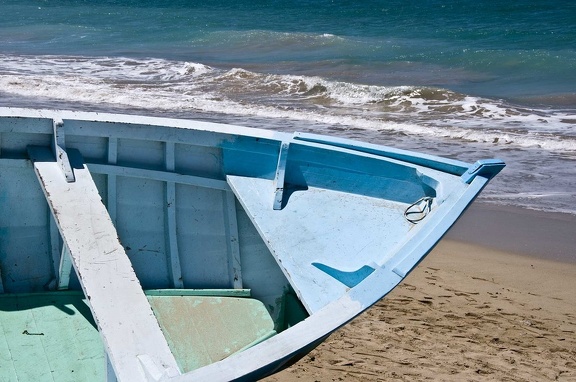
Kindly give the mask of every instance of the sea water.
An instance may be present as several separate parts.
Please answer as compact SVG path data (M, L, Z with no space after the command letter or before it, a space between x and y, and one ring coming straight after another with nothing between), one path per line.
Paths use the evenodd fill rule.
M572 0L422 0L416 1L394 0L284 0L176 1L0 0L0 106L104 111L199 119L285 131L304 131L341 136L470 161L497 156L509 164L480 197L487 202L576 214L576 2Z

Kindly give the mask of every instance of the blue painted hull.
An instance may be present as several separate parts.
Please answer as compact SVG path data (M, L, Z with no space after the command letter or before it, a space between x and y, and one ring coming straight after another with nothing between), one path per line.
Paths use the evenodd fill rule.
M107 375L124 380L153 380L155 374L174 381L211 380L254 380L277 371L310 350L333 332L385 296L424 258L504 164L496 159L472 164L365 143L308 134L290 134L202 122L117 115L0 108L0 195L3 207L0 213L0 246L1 292L9 295L61 290L84 291L104 345L103 358L110 360ZM128 327L142 325L138 319L99 307L96 301L102 297L114 306L116 299L98 289L98 269L90 268L83 274L80 265L87 254L74 243L81 239L74 226L78 208L65 209L78 198L103 204L104 226L116 235L119 245L117 261L128 259L127 266L135 276L127 285L140 290L250 290L250 296L264 307L277 335L250 343L233 354L225 353L187 371L180 367L159 367L155 355L134 354L111 341L112 332L98 318L113 317ZM132 358L141 374L126 378L125 362ZM73 189L79 181L95 185L92 195ZM122 285L112 274L110 284ZM99 237L87 242L99 246ZM38 152L53 159L38 159Z

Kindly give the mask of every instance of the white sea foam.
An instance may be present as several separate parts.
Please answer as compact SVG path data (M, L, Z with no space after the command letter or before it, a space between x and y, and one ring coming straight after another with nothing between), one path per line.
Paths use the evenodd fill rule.
M183 66L178 72L179 74L184 75L188 75L197 76L204 75L210 73L213 69L209 66L198 63L192 63L187 62Z
M503 199L509 199L513 200L522 199L540 199L547 198L570 197L574 197L575 193L565 192L559 192L550 191L546 192L532 192L534 193L526 192L520 192L508 194L492 193L490 196L494 198Z
M0 88L7 94L72 102L101 103L143 108L180 111L188 110L306 121L438 139L483 143L493 146L532 148L553 151L576 152L576 134L573 123L564 123L565 120L576 120L576 116L565 112L516 108L500 101L461 95L446 90L405 86L391 87L366 85L326 80L319 77L261 74L238 68L226 71L215 69L199 63L186 63L155 59L140 60L117 58L56 57L52 56L34 57L1 56L0 61Z

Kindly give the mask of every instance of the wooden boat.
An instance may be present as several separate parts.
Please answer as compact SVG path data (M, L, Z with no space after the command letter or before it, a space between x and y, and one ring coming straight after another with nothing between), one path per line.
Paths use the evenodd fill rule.
M365 143L310 134L292 134L196 121L92 113L1 108L0 113L0 273L0 380L208 381L255 380L285 368L391 291L427 254L504 164L498 160L485 160L472 164Z

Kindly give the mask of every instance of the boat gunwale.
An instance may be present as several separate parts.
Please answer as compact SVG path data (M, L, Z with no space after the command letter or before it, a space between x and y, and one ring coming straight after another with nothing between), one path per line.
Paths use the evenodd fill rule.
M429 217L425 224L417 225L413 233L418 232L418 240L412 243L403 242L403 246L384 264L377 264L376 270L357 285L351 288L340 298L331 302L300 323L253 347L215 363L182 375L167 379L172 381L253 379L249 376L273 373L308 346L317 343L367 309L393 289L432 249L490 180L479 174L468 184L462 183L462 192L447 199ZM66 133L72 135L130 138L166 142L181 142L193 145L197 143L186 141L199 133L218 134L210 137L210 142L225 141L239 137L268 140L271 145L278 145L279 150L282 141L399 163L412 168L424 168L454 176L470 168L469 164L449 159L345 139L338 139L334 141L318 142L298 138L298 133L294 134L225 124L155 117L86 112L9 108L0 108L0 118L21 118L46 119L46 125L25 133L53 134L52 120L57 119L89 122L110 123L110 128L88 133L88 128L66 128ZM458 169L455 173L411 162L409 159L432 160ZM145 133L155 130L154 134L145 134L144 138L137 138L129 132L138 127L148 127ZM17 133L12 129L0 123L0 133ZM129 126L121 132L114 132L113 126L119 124ZM178 129L179 134L171 134L163 129ZM218 181L222 188L226 188L222 181ZM179 175L167 170L162 172ZM210 146L205 140L202 145ZM387 155L389 149L392 156ZM103 131L110 132L103 135Z
M269 140L271 145L278 145L278 151L282 142L325 148L331 150L369 156L375 158L392 160L398 163L415 165L458 176L466 172L473 164L448 158L401 149L379 144L373 144L347 138L335 138L324 135L298 132L290 133L236 125L186 119L144 116L136 115L79 111L0 107L0 118L28 118L45 119L47 124L43 127L32 126L24 133L53 134L52 120L57 119L73 122L65 125L66 134L91 137L124 138L140 140L182 143L190 143L190 139L199 133L216 134L208 139L211 143L194 140L194 144L200 146L222 146L217 143L237 137L244 137L259 140ZM99 127L93 131L84 126L75 126L80 122L110 124L109 128ZM135 137L129 130L147 128L143 137ZM0 133L11 133L15 131L0 124ZM129 127L128 129L119 129L112 126L120 124ZM176 129L178 135L166 134L171 129ZM427 161L434 164L434 168L422 162Z

